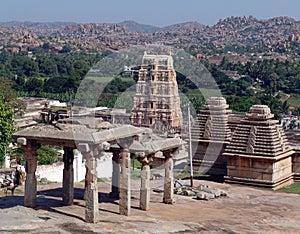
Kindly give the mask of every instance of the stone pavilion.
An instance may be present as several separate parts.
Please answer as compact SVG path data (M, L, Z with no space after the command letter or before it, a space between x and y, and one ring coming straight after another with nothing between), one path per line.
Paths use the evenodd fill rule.
M165 172L165 182L163 198L164 203L172 204L174 202L173 179L173 156L178 150L182 143L179 138L152 140L151 133L149 133L148 142L145 146L143 142L143 135L147 135L144 129L139 128L129 125L125 125L101 131L79 124L58 124L54 125L39 125L21 130L13 134L14 138L25 152L26 167L25 165L26 175L24 201L24 206L33 208L37 206L37 179L35 173L37 165L37 151L42 144L51 145L62 146L64 150L63 160L64 162L62 192L62 200L64 205L72 205L74 197L74 172L73 167L74 153L74 149L78 149L82 154L85 161L86 168L85 187L84 197L86 202L85 217L86 222L96 223L99 219L98 191L96 169L97 157L101 157L101 152L105 151L113 154L112 171L111 197L119 198L119 213L122 215L130 215L131 207L130 167L131 153L136 155L135 157L142 162L141 177L141 190L140 208L143 210L149 210L151 189L150 186L150 167L148 163L163 160ZM156 154L161 156L157 159Z

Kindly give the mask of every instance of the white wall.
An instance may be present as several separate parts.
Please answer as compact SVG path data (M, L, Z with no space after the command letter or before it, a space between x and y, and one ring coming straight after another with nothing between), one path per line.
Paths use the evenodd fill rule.
M63 168L63 163L56 163L52 165L42 165L38 166L36 172L37 180L39 180L42 178L47 178L48 181L57 182L62 182Z
M41 165L37 167L36 174L38 181L42 178L47 178L48 181L57 182L62 182L63 178L63 170L64 166L62 162L60 163L56 163L52 165ZM97 159L97 166L96 171L98 179L99 178L103 177L107 177L107 178L112 176L112 154L110 153L103 153L105 154L99 158L101 159ZM85 162L82 158L82 156L80 152L76 152L74 155L73 167L74 169L74 182L79 182L85 179L86 168L85 167Z

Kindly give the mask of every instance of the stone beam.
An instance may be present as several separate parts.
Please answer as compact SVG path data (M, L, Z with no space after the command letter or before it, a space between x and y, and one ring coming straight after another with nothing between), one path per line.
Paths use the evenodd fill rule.
M121 215L124 215L129 216L130 214L131 208L131 204L130 197L131 199L130 182L130 153L127 146L125 145L123 149L121 151L122 165L121 169L120 188L120 192L119 211Z
M63 175L63 186L62 190L63 194L63 204L66 205L71 205L73 204L74 194L74 174L73 165L74 155L73 151L74 149L70 147L64 147L64 151L63 160L64 164Z

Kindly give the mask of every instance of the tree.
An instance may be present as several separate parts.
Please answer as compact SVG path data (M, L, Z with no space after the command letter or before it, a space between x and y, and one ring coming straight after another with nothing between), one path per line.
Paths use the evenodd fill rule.
M13 82L2 77L0 77L0 163L3 162L5 153L7 152L7 148L9 144L12 140L12 134L14 131L14 113L17 112L22 112L23 109L25 109L24 103L20 100L18 99L16 94L12 87L13 87Z
M0 95L0 163L2 164L4 160L4 157L7 152L7 148L9 144L12 140L12 134L14 131L14 114L12 109L10 105L6 103L5 103L4 99L2 95Z
M46 145L42 145L37 151L38 157L37 155L38 160L38 164L41 165L48 165L53 164L56 160L57 156L57 152L56 151L53 147Z

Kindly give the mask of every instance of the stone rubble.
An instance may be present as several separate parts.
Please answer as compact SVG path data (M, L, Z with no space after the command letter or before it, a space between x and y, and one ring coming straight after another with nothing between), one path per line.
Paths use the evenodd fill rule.
M200 184L200 185L195 188L193 188L188 185L183 181L181 180L177 180L174 184L174 193L178 195L188 196L191 197L195 198L199 200L208 200L227 196L227 193L217 188L212 188L207 185Z

